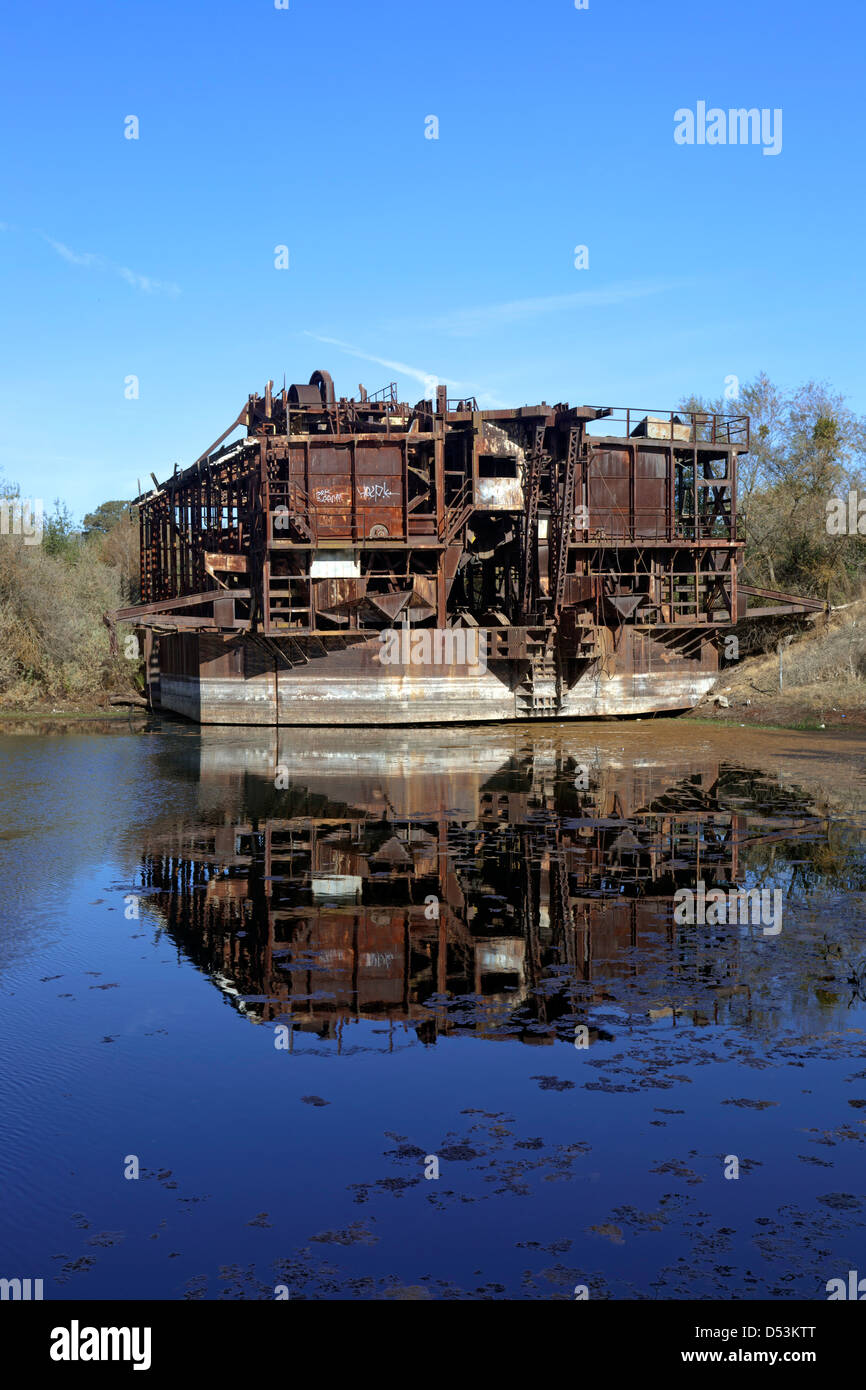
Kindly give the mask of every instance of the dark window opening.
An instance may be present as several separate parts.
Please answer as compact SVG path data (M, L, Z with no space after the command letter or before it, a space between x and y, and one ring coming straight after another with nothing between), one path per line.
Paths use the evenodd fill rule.
M484 478L505 478L514 479L518 476L516 458L498 457L490 455L480 455L478 461L478 476Z

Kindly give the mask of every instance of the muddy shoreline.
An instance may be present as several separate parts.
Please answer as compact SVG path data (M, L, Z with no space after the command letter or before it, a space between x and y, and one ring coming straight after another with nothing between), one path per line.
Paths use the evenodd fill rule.
M620 720L605 721L612 726L659 721L695 724L748 726L758 728L813 732L828 730L866 732L866 706L834 707L830 700L822 704L813 694L803 695L795 691L782 693L777 697L744 695L739 691L722 695L729 702L727 707L713 703L724 688L721 684L716 691L692 710L675 715L663 714L637 717L625 716ZM135 704L116 706L59 706L55 703L0 708L0 728L14 733L16 725L110 722L123 723L132 718L174 718ZM599 721L572 719L538 721L540 727L594 725Z

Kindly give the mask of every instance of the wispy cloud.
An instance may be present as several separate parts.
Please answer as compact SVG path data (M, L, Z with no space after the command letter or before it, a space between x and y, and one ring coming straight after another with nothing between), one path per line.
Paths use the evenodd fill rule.
M73 265L90 266L98 263L98 258L92 253L76 253L62 243L46 236L45 240L64 260Z
M452 310L414 327L462 337L472 336L507 325L545 315L574 310L610 307L671 291L684 285L684 281L662 282L626 282L566 294L519 299L499 303Z
M395 360L388 359L366 352L338 339L305 331L305 335L321 343L335 347L348 354L379 365L400 375L420 382L422 385L434 380L443 385L459 388L460 383L433 372L423 370Z
M173 283L161 281L138 273L123 266L119 266L115 269L127 283L146 293L165 293L174 296L181 294L180 287Z
M661 282L622 282L603 287L578 291L567 294L517 299L495 304L455 309L426 320L396 320L382 326L388 331L401 334L407 331L431 333L436 332L453 337L472 337L541 316L565 312L608 308L669 292L689 285L685 279ZM375 355L337 338L317 334L307 330L304 335L348 354L377 364L403 377L418 381L429 390L428 383L435 380L459 392L467 389L462 382L394 360ZM499 393L488 391L474 393L480 404L495 406L500 404Z
M42 233L43 238L61 258L71 265L102 270L119 276L134 288L148 294L161 293L175 296L181 293L180 287L173 283L161 281L134 271L125 266L117 264L95 253L74 251L63 243Z

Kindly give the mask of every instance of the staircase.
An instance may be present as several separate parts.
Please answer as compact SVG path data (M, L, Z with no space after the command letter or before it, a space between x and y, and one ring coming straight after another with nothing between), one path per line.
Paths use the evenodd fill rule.
M529 667L516 688L518 717L527 719L538 718L555 718L561 716L563 705L563 675L557 660L556 647L557 633L539 629L534 633L529 633L526 638ZM594 627L575 625L567 636L565 650L571 658L591 664L603 654Z
M268 608L268 628L273 632L295 628L303 630L312 627L312 603L310 583L309 579L290 576L270 575L267 588Z
M560 688L555 653L545 634L538 637L528 636L527 643L530 664L516 690L518 716L526 719L539 718L553 718L559 715L561 707Z
M276 664L277 670L281 667L290 669L295 666L308 664L309 659L301 646L291 638L281 646L263 633L249 632L248 640L271 658Z
M270 542L274 543L281 539L289 539L288 528L295 531L302 541L315 542L316 537L310 523L312 514L309 496L299 484L292 482L287 484L275 482L271 484L269 507ZM276 528L276 509L279 505L286 508L280 515L280 528Z
M279 640L260 632L250 632L247 639L258 647L277 663L277 669L288 669L309 664L313 660L327 657L333 650L342 650L352 645L357 639L337 633L328 634L328 643L316 635L304 634L298 638L280 633Z
M446 546L450 545L475 510L472 479L467 479L463 483L456 497L445 510L440 531L440 540Z

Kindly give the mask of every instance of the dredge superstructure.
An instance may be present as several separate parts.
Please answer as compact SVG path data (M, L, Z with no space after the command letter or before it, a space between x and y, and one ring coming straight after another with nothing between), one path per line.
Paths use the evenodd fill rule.
M692 708L717 677L719 635L745 615L748 590L737 583L736 477L738 456L749 449L748 416L559 405L479 410L474 399L449 400L444 387L412 407L397 400L397 387L338 399L329 373L316 370L308 383L251 396L235 421L197 461L137 499L141 531L141 603L111 616L144 632L148 702L205 723L325 725L439 722L643 714ZM822 606L763 591L780 608L749 610L749 617Z

